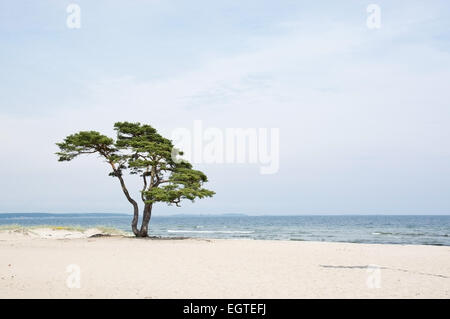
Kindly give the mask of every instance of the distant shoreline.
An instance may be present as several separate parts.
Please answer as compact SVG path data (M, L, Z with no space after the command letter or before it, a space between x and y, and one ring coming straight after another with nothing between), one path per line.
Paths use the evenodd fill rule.
M7 225L0 225L0 234L5 232L14 233L22 233L35 234L35 238L41 239L50 238L54 232L56 234L60 231L65 231L66 233L73 234L68 237L62 237L58 239L83 238L89 238L92 234L92 230L96 234L107 237L110 236L119 236L131 238L135 237L131 231L125 231L117 228L100 225L89 227L84 227L77 225L44 225L25 226L18 224L9 224ZM351 244L379 245L424 246L450 247L450 245L434 244L407 244L385 243L356 242L344 241L328 241L324 240L320 241L309 240L283 239L249 239L247 240L263 241L275 241L298 242L334 243ZM178 232L169 230L168 233L173 235L167 235L163 236L150 233L149 239L174 240L184 239L201 240L245 240L247 239L206 237L198 237L192 235L193 231ZM36 234L36 230L40 234L50 234L48 237L47 235L41 236ZM212 232L205 231L205 233L210 233ZM182 234L190 234L184 236Z
M203 216L179 215L177 216L153 216L150 225L150 236L170 237L174 235L184 237L219 239L237 239L309 241L365 243L450 246L450 216L322 216L251 216L239 215ZM95 227L108 228L130 233L131 229L130 225L132 216L123 214L99 214L95 213L81 214L52 214L38 213L0 215L0 228L11 227L70 227L80 229L86 229Z
M156 214L152 217L160 218L161 217L234 217L232 216L241 217L304 217L314 217L312 216L325 217L352 216L356 217L375 216L393 216L397 217L406 216L424 216L422 217L431 216L450 216L450 213L434 214L410 214L412 213L404 214L379 213L369 214L333 214L329 213L305 214L256 214L234 213L205 214L165 214ZM133 216L132 213L53 213L31 212L20 213L0 212L0 217L9 215L12 216L27 216L31 215L36 216L54 216L63 217L74 216L72 217L81 216Z

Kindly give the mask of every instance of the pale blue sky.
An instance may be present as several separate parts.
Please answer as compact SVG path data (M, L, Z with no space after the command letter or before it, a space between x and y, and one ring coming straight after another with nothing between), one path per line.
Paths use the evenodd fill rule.
M180 208L157 206L154 214L187 213L313 214L384 214L449 214L450 207L450 3L443 1L108 1L17 1L0 1L0 139L3 155L0 159L0 212L129 212L130 208L116 181L107 176L108 168L95 157L64 164L56 162L54 143L77 130L93 129L112 134L113 121L126 120L150 123L166 135L178 127L191 128L194 120L202 120L206 127L280 128L280 171L273 175L260 175L258 167L252 164L238 165L203 164L198 167L207 173L217 197ZM372 30L366 27L366 8L372 2L381 7L381 29ZM68 29L66 8L72 2L81 6L81 29Z

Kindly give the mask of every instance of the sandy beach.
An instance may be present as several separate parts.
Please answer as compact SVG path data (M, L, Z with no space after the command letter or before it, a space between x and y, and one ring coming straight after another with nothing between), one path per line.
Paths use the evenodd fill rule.
M180 239L139 239L120 236L101 236L102 231L95 229L84 231L45 228L29 230L0 230L0 298L450 298L450 247L444 246L394 245L285 241Z

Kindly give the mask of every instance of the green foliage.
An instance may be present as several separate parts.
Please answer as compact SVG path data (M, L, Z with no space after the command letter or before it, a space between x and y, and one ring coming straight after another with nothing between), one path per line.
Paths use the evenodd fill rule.
M197 198L213 197L214 192L203 188L203 184L207 182L207 176L200 171L193 169L191 164L186 162L175 162L172 157L174 147L171 141L158 134L156 130L149 125L143 125L139 123L118 122L113 125L117 133L116 141L95 131L83 131L69 136L61 143L56 143L61 152L56 153L59 157L59 161L69 161L82 154L99 154L109 163L113 170L109 175L121 178L125 170L134 175L139 175L142 179L143 184L142 193L142 199L146 204L161 202L178 205L184 198L193 201Z
M62 143L55 143L60 149L61 151L56 153L59 157L59 161L69 161L79 155L83 154L87 154L98 153L102 155L112 154L115 152L114 145L114 140L110 138L95 131L81 131L81 132L67 136Z

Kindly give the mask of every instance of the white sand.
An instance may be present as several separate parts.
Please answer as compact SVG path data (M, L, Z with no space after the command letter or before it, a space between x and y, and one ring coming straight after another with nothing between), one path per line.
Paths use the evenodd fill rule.
M450 298L450 247L307 242L235 240L156 240L116 237L87 238L93 234L99 234L99 230L80 232L46 229L35 230L31 232L0 231L0 298L7 298ZM77 266L80 270L80 288L69 288L67 284L75 285ZM379 265L379 270L368 270L367 265Z

